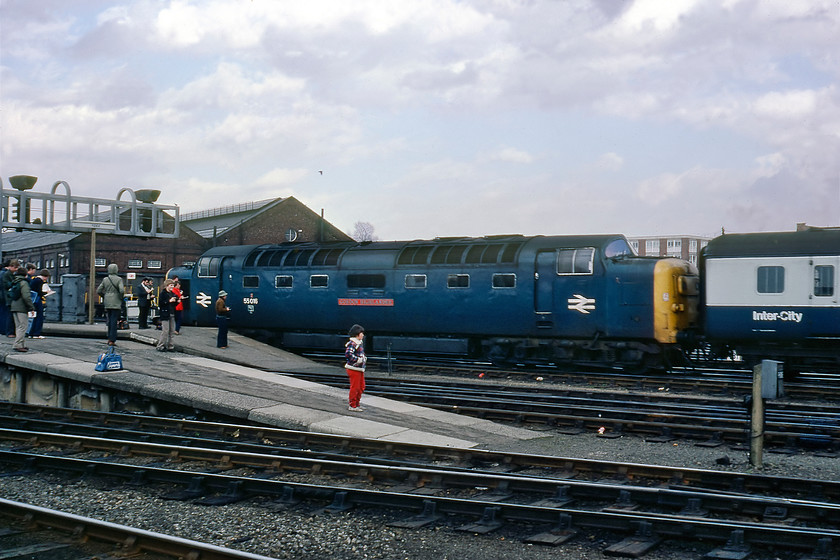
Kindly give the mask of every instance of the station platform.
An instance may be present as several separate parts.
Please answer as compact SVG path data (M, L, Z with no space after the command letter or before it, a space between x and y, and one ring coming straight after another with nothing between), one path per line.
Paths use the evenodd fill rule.
M123 360L124 370L110 372L95 372L94 365L99 354L107 349L105 325L46 323L44 327L44 339L26 339L29 352L14 352L12 346L13 338L0 338L0 359L10 366L113 391L131 394L277 427L390 441L442 446L494 448L514 440L527 440L542 437L541 433L374 396L362 396L363 412L348 412L347 390L298 379L287 373L344 372L342 368L326 366L231 332L228 349L216 349L216 328L184 327L174 339L176 351L159 353L155 348L160 331L131 329L118 331L117 349ZM37 395L28 394L27 403L37 399ZM28 387L28 393L35 393L38 387Z

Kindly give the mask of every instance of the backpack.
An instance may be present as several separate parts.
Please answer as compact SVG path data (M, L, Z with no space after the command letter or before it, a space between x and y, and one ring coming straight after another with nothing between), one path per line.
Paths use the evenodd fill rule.
M21 288L19 280L15 279L7 290L5 296L6 294L6 300L9 305L13 302L21 298Z

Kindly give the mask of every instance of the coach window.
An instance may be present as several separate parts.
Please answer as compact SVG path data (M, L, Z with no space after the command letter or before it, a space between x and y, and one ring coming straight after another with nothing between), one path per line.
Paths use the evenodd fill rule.
M578 249L562 249L558 250L557 261L557 273L562 275L575 274L593 274L593 265L595 250L594 248L580 248Z
M243 276L243 288L255 288L253 289L259 288L259 276Z
M410 289L425 289L427 286L427 276L424 274L407 274L405 277L405 288Z
M293 286L293 277L290 275L279 275L275 277L275 288L284 288L291 289Z
M329 284L329 275L310 275L310 288L327 288Z
M493 275L492 284L493 288L516 288L516 275L512 273L497 273Z
M449 274L447 280L447 284L448 288L469 288L470 280L470 276L467 274Z
M385 276L381 274L349 274L347 277L347 285L348 289L362 289L366 288L381 289L385 287Z
M757 289L758 293L784 293L784 267L778 266L759 266L757 272Z
M834 266L828 265L820 265L814 267L814 296L834 296Z

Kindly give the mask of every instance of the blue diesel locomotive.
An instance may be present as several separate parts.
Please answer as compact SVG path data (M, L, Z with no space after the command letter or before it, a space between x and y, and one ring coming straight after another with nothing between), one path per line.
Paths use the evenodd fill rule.
M710 241L701 256L701 270L704 289L702 307L705 336L715 355L722 356L735 352L751 363L764 359L775 359L784 362L785 376L793 375L802 367L815 365L840 366L840 308L837 270L840 266L840 229L807 228L803 231L722 235Z
M185 309L184 324L215 325L214 302L220 289L228 292L232 328L265 330L275 334L282 346L293 349L341 349L348 326L361 322L370 334L365 343L369 352L408 352L483 357L497 363L595 364L631 368L662 365L681 353L682 337L698 328L699 276L694 266L680 259L636 257L623 235L533 236L512 235L475 238L445 238L399 242L288 243L277 245L224 246L208 250L193 267L172 269L169 274L179 276L190 299Z

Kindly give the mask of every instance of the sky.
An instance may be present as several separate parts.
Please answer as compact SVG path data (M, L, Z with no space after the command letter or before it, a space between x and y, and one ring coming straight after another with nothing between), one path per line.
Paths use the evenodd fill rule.
M631 236L793 230L800 221L817 226L840 226L840 0L177 0L0 0L0 176L6 189L9 175L38 175L35 191L48 192L55 181L66 180L75 196L115 199L121 188L161 190L160 204L177 204L182 213L291 195L349 234L357 222L368 222L380 240L402 240L454 236L621 233Z

